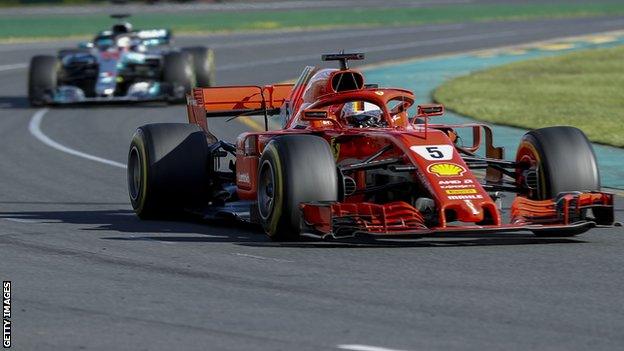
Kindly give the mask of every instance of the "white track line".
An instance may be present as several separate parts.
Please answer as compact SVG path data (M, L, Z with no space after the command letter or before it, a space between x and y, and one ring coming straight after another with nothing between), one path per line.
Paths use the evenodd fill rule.
M234 253L234 255L242 257L260 260L266 260L278 262L293 263L294 261L276 258L260 256L242 253Z
M126 165L121 163L96 156L85 153L65 146L53 140L43 133L41 129L41 123L45 115L49 110L45 108L37 111L32 117L29 124L29 132L36 138L45 144L62 152L97 162L120 168L127 169Z
M20 69L28 67L28 64L24 63L16 63L18 64L14 64L0 65L0 71L5 71L17 69Z
M386 348L384 347L380 347L367 345L355 344L339 344L341 345L337 345L337 348L346 350L361 351L405 351L403 350Z

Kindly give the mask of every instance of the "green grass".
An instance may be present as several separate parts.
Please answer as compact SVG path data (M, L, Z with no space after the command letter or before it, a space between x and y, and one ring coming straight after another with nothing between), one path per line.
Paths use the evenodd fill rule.
M456 22L573 17L580 17L624 14L624 2L595 2L585 4L573 3L501 5L472 5L434 6L423 8L370 8L279 11L215 12L191 13L163 13L137 14L132 20L136 27L166 27L182 33L271 29L306 28L345 26L367 26L406 25L432 23L452 23ZM111 25L112 21L105 15L65 16L58 15L52 16L4 16L0 15L0 39L41 38L45 37L54 38L72 36L87 36Z
M624 148L624 45L614 48L582 51L561 56L522 61L475 73L449 81L439 87L434 93L434 99L453 111L479 120L529 129L558 125L571 125L582 129L592 141Z

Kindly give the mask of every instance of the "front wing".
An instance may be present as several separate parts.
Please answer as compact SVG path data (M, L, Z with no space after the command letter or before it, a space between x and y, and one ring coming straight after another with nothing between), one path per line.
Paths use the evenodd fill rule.
M157 102L167 101L170 98L166 95L158 95L160 96L146 97L123 96L103 97L87 97L79 99L53 99L48 103L51 105L68 105L91 104L117 104L134 103Z
M462 223L457 225L435 226L427 227L425 217L415 208L406 202L395 202L386 204L323 202L301 204L303 228L304 235L325 239L337 239L361 236L366 236L378 239L395 239L442 236L446 234L461 235L487 234L509 232L530 231L538 235L568 236L577 235L597 226L610 226L614 225L613 194L598 192L580 193L561 194L557 199L541 201L530 200L523 197L517 197L511 207L511 223L499 225L482 225L470 223Z
M174 89L165 84L158 82L145 83L139 82L130 87L125 95L116 96L116 95L109 96L87 97L81 89L75 86L61 86L54 91L49 93L47 97L47 104L54 105L91 104L137 103L159 101L167 101L179 95L179 99L185 95L183 91L176 95L167 93Z

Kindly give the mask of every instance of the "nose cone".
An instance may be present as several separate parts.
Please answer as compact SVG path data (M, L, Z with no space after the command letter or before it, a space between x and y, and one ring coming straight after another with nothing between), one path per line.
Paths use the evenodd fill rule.
M117 83L117 61L112 59L101 59L99 63L99 72L98 77L96 82L95 91L96 95L102 97L110 97L114 95L116 89Z
M478 222L484 220L484 212L482 207L478 204L473 203L471 199L464 199L462 205L462 211L459 212L463 214L459 219L463 221L470 222Z
M475 223L500 224L500 214L494 202L490 200L466 198L456 201L444 207L444 218L445 222L458 221L468 223Z

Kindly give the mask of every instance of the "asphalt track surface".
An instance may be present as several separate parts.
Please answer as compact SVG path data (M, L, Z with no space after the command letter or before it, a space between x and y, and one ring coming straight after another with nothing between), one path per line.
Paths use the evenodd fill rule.
M527 236L423 240L400 246L270 242L255 228L223 223L139 222L128 204L125 169L61 152L33 137L32 131L75 150L124 165L130 137L137 126L150 122L185 121L183 106L157 106L54 108L45 113L28 107L25 98L26 69L22 68L33 54L50 53L67 43L0 45L0 277L13 282L13 347L17 350L51 349L196 350L326 350L335 348L381 350L459 349L597 349L612 350L624 347L624 283L624 234L621 229L598 229L571 239L537 239ZM342 30L181 38L179 45L209 43L217 50L219 84L266 83L294 78L304 64L317 64L319 53L362 48L369 55L367 63L514 44L557 37L624 28L624 18L608 18L478 24L433 25L395 29ZM238 122L209 121L216 134L229 140L249 127ZM43 117L33 130L32 117ZM622 220L622 207L618 206L617 217Z

